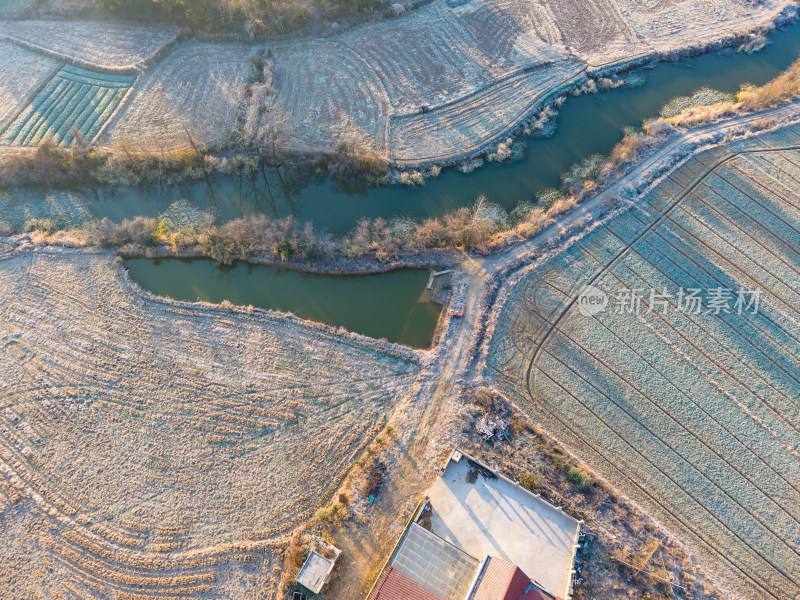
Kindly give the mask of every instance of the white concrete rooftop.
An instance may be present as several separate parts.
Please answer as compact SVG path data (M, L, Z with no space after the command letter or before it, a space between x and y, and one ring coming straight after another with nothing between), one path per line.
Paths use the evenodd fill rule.
M487 555L494 556L515 564L529 577L537 582L548 592L557 597L568 597L574 550L580 530L580 522L519 486L456 451L441 476L436 479L428 494L431 507L431 531L476 558L481 559Z
M296 581L315 594L319 593L326 582L334 566L334 562L315 552L311 552L305 562L301 570L296 579Z

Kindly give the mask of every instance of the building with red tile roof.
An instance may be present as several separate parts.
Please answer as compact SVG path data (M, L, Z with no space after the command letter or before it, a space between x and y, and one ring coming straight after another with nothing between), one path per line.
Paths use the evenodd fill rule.
M581 522L475 459L455 449L429 491L428 496L415 512L369 595L370 600L560 600L570 597L575 554L579 541Z
M433 594L392 566L387 566L372 595L372 600L444 600Z
M487 557L473 591L468 600L548 600L548 597L541 593L527 575L515 565L499 558L493 557Z

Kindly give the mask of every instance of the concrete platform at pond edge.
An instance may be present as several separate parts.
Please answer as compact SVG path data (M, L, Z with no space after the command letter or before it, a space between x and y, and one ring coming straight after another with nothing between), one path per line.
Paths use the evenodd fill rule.
M428 492L432 533L460 548L473 557L495 556L515 564L527 575L553 596L565 598L569 596L574 556L580 533L580 522L539 497L455 449L443 472Z

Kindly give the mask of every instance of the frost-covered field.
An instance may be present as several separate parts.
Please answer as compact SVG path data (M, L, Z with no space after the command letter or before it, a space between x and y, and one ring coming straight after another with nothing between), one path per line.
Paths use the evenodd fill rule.
M335 146L343 126L350 126L395 161L408 162L442 159L467 153L501 136L532 114L542 101L581 72L714 40L770 22L789 1L777 0L756 5L745 0L711 3L698 1L642 3L608 0L542 2L468 0L464 2L436 0L401 19L363 26L334 38L332 44L298 43L276 48L278 98L291 119L285 144L301 148ZM343 59L339 65L320 58L326 52ZM375 133L388 120L386 143Z
M650 46L657 51L670 50L681 44L699 44L713 39L714 30L708 27L708 23L745 23L752 18L752 7L743 2L731 2L727 0L657 0L643 3L639 0L616 0L619 10L634 31L643 37Z
M615 0L561 0L548 3L565 42L571 51L591 67L599 67L606 64L633 58L651 51L647 44L642 41L623 17ZM709 21L706 26L713 27L714 21Z
M0 132L4 128L10 118L32 98L28 97L41 85L60 67L60 63L52 59L37 54L8 43L0 42Z
M321 139L328 140L331 145L351 134L359 135L367 144L384 152L386 147L385 131L388 100L381 82L375 79L373 73L357 54L341 44L328 43L295 49L288 48L280 53L281 58L276 66L274 77L275 85L281 90L278 99L280 109L286 120L285 127L286 137L294 148L317 149Z
M582 75L581 65L565 61L559 67L545 67L532 71L524 72L481 90L461 100L435 108L424 113L399 115L391 120L390 135L392 158L398 161L416 161L433 160L477 148L480 144L507 131L509 124L522 121L544 97Z
M82 65L91 65L108 69L140 68L164 45L177 39L173 31L167 28L93 21L53 21L31 20L27 21L0 21L0 38L22 45L57 58L75 62Z
M220 597L244 586L240 598L267 598L274 583L272 548L285 543L283 537L323 504L417 376L415 363L281 318L211 308L168 304L137 295L120 279L109 255L25 253L0 260L0 373L0 515L0 587L19 598L76 596L85 598Z
M6 223L15 231L26 231L36 223L45 220L49 221L55 228L67 230L81 226L93 217L88 204L84 198L70 192L57 192L45 194L24 192L17 194L13 194L7 191L0 191L0 222Z
M173 50L149 73L140 79L119 117L100 142L113 147L117 142L130 142L137 146L146 146L156 150L160 148L189 147L188 130L195 142L208 143L216 141L229 134L234 125L245 81L250 68L248 60L254 49L243 45L186 43Z
M305 148L335 146L345 128L361 134L379 151L399 161L414 161L462 153L505 131L527 115L546 94L564 83L564 72L575 73L581 66L571 58L547 9L538 4L512 0L491 3L478 0L458 4L438 0L401 19L358 28L335 38L335 44L294 44L276 49L276 61L278 98L290 119L287 144ZM493 100L502 105L486 109ZM332 61L325 54L342 59Z
M273 121L269 126L253 122L253 129L275 131L284 149L330 150L345 140L356 142L402 164L442 161L465 156L501 139L541 107L547 99L590 72L642 58L705 44L771 24L797 0L657 0L643 3L626 0L561 0L544 3L528 0L435 0L406 16L363 25L323 40L309 38L271 44L274 64L268 106L258 118ZM172 147L188 147L190 134L195 142L209 143L227 141L241 111L246 110L244 87L250 68L248 60L259 47L232 44L188 42L167 53L176 38L171 29L76 20L64 21L0 21L0 39L90 70L145 72L137 78L131 97L99 141L101 145L114 146L121 142L158 151ZM14 70L10 60L0 68Z
M562 254L529 272L512 290L490 349L490 376L534 418L563 439L592 466L686 536L756 598L795 599L800 593L800 406L800 219L800 127L764 137L760 142L705 153L670 175L641 205L607 223ZM610 297L606 309L592 316L581 313L579 291L589 282ZM759 310L736 305L737 291L761 290ZM628 290L639 290L643 299L639 315L629 313ZM691 289L699 289L704 302L698 314L685 303ZM713 301L717 289L734 291L725 303Z
M94 72L67 65L63 67L17 118L5 128L0 136L0 143L21 146L34 146L48 137L57 144L68 147L72 144L77 130L85 140L92 142L123 99L136 77L128 75L113 75Z

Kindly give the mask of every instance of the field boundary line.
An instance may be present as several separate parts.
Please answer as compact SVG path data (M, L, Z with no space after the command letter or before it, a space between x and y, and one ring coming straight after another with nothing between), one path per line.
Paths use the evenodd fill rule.
M392 157L393 162L399 166L410 166L443 160L451 160L465 158L490 146L500 138L511 133L524 121L531 116L551 98L571 88L586 76L586 67L584 63L576 63L572 75L566 80L553 85L534 97L518 115L507 124L498 126L493 133L486 137L481 141L467 148L451 153L425 157L406 159ZM517 79L541 69L559 67L559 63L554 62L549 64L520 70L457 99L439 105L431 109L429 114L436 114L437 111L455 106L477 95L490 91L495 87L516 78ZM389 122L391 128L391 120L409 119L418 116L423 113L403 113L390 115Z
M718 168L742 155L800 150L800 145L775 148L757 148L738 151L718 161L692 183L690 187L683 191L673 203L668 206L653 222L643 229L640 233L584 284L584 286L591 286L636 244L675 209L709 177ZM576 295L561 312L539 342L530 360L526 373L526 383L529 396L533 394L532 389L531 374L540 353L544 345L566 315L578 301L581 295Z

